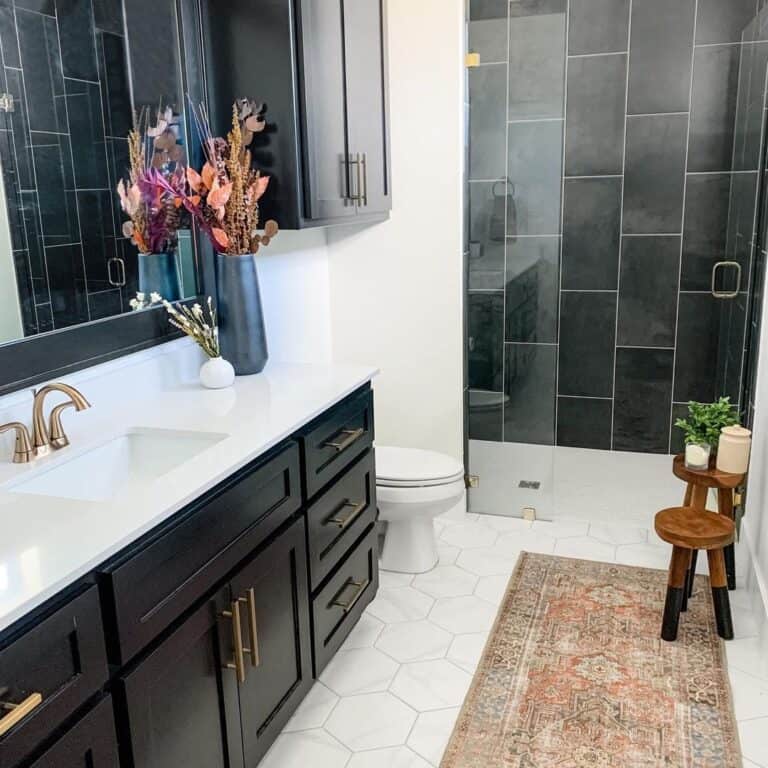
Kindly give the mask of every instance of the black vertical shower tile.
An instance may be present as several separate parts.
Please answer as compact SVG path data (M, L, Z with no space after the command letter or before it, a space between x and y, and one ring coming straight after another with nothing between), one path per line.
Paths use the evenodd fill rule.
M49 301L48 282L43 245L43 238L40 226L40 219L37 193L33 191L27 191L20 194L21 201L28 246L30 269L36 304L41 304Z
M559 261L560 239L556 237L527 237L508 242L506 264L505 326L505 340L509 342L523 342L556 343L557 338L559 283Z
M615 292L563 292L561 296L561 308L559 358L559 395L611 398L613 394L613 377L617 296Z
M470 389L467 393L467 413L469 438L475 440L481 440L501 442L503 438L503 404L505 398L503 392L490 392L483 390Z
M6 70L8 88L10 93L14 98L15 109L10 115L10 123L12 134L12 145L11 156L3 156L4 170L13 171L18 189L27 190L34 188L34 179L28 120L22 82L22 74L19 70Z
M104 106L105 130L108 136L126 137L132 126L132 112L126 54L123 38L113 34L99 32L98 37L99 67L99 75Z
M744 29L755 15L756 8L754 0L702 0L698 0L696 31L696 44L709 44L735 42L739 42Z
M645 237L623 237L622 247L617 346L656 347L674 347L681 240L679 236Z
M122 35L124 34L123 17L123 10L121 0L93 0L94 19L96 28L100 30Z
M55 16L56 11L55 4L55 0L13 0L16 7L20 9L24 9L51 16Z
M733 162L734 128L740 57L740 45L725 45L697 48L694 57L694 72L688 165L688 171L730 171Z
M611 431L613 404L611 399L598 399L567 397L558 397L557 424L557 446L610 450L611 446Z
M113 289L89 294L87 298L89 310L90 320L96 320L111 317L122 314L123 310L121 293L119 289Z
M503 290L506 230L506 212L508 184L503 181L495 182L474 182L467 185L468 189L465 195L469 203L469 234L468 281L470 289L494 289Z
M504 310L504 295L500 292L468 293L469 375L469 386L474 389L500 392L502 387Z
M64 92L57 27L55 19L35 13L17 9L16 13L23 71L23 82L28 110L29 128L34 131L66 132L66 126L62 121L62 113L58 105Z
M618 349L616 361L616 388L614 408L613 449L618 450L657 453L669 453L670 422L674 355L673 350L643 349Z
M89 292L105 291L109 286L107 268L108 259L115 257L115 229L112 214L111 191L88 191L77 193L85 268L86 285Z
M645 117L633 117L628 120L627 135L623 226L625 234L679 234L682 230L683 197L684 193L686 144L688 119L686 115L656 115Z
M715 263L725 258L731 178L730 174L688 175L686 192L681 283L681 290L690 291L705 291L710 289L712 269Z
M130 161L127 140L110 138L106 141L108 161L108 174L113 190L121 179L128 177L130 165ZM122 222L127 218L121 209L118 196L115 193L112 197L113 207L113 217L118 227L122 226Z
M719 331L719 318L720 302L707 293L681 293L679 303L674 398L676 402L686 402L690 401L711 402L714 396L714 374L717 362L717 351Z
M566 14L563 2L563 11L557 13L521 15L511 16L509 24L509 89L508 116L510 120L525 119L555 118L563 116L566 26Z
M742 287L746 285L748 277L756 228L756 220L758 185L758 173L735 173L732 178L728 219L728 228L726 254L728 260L739 262L742 270ZM732 290L735 286L730 281L716 287Z
M562 288L568 290L613 290L617 289L620 234L622 180L618 178L602 178L598 179L567 179L565 183L563 235Z
M35 301L34 290L30 271L29 258L26 250L13 250L13 257L20 311L24 337L37 333L37 319L35 311Z
M26 251L28 247L24 219L23 203L21 195L14 186L9 186L8 181L5 182L7 211L11 245L11 249L15 251Z
M36 311L38 328L37 333L43 333L54 330L54 325L53 316L51 310L51 305L49 302L35 306Z
M560 233L560 218L562 175L562 139L563 121L553 121L510 123L508 138L508 165L507 174L512 187L508 196L507 234L512 237L519 235L552 235Z
M696 0L645 0L632 5L628 110L630 114L664 113L689 110L689 100L695 8Z
M625 119L625 99L627 55L620 54L593 57L575 58L569 61L565 160L566 176L622 174Z
M672 408L672 419L671 436L670 453L677 454L684 452L685 448L685 438L683 430L675 425L678 419L685 419L689 416L688 403L673 403Z
M715 396L721 395L730 397L732 403L740 402L742 391L742 379L746 326L746 315L747 293L742 293L734 299L728 302L729 315L726 329L721 327L721 336L725 349L718 357L718 364L725 366L722 392L715 392Z
M65 77L94 80L98 78L96 63L93 10L91 0L56 0L59 31L61 43L63 70Z
M0 3L0 45L2 46L3 62L4 66L20 68L20 61L13 6L12 0L3 0Z
M55 329L66 327L88 321L88 308L83 269L82 247L78 244L45 249L45 254L50 284L51 304Z
M105 189L109 187L104 128L102 113L100 89L98 83L88 83L67 79L66 83L69 124L73 155L75 159L75 181L77 189Z
M569 54L575 55L584 54L621 52L628 50L628 33L630 0L571 0L570 7L569 38Z
M469 83L470 115L469 140L469 178L485 180L502 178L504 174L505 148L507 65L503 64L471 68L468 73Z
M552 345L527 344L505 344L505 366L504 441L532 444L555 445L556 355L557 346Z
M507 24L509 4L508 0L468 0L469 9L468 36L469 50L479 54L482 62L501 62L507 60L508 28Z

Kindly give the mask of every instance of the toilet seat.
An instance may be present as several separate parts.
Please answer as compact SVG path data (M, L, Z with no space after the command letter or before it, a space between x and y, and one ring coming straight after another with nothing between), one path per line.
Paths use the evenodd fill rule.
M386 446L376 446L376 482L378 487L393 488L409 488L430 487L450 485L464 479L464 466L452 457L434 451Z

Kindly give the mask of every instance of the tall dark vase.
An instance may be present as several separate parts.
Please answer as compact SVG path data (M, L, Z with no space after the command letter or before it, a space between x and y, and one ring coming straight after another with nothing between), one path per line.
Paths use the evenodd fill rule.
M218 319L222 356L232 364L237 375L246 375L260 373L268 361L268 351L256 265L255 254L248 254L236 256L217 254L216 260L217 270Z
M181 293L179 271L174 252L164 252L162 253L139 253L138 259L139 273L139 290L148 295L154 292L158 293L165 299L171 302L181 300Z

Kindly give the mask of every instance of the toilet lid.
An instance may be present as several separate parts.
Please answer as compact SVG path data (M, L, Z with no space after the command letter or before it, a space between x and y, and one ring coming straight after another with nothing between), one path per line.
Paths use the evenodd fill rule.
M420 485L449 483L464 478L464 467L460 462L450 456L433 451L376 445L376 468L377 482L381 485Z

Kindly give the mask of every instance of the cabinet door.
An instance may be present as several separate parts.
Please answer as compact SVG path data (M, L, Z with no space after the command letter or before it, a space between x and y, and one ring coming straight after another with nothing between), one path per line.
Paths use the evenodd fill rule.
M230 605L228 589L224 589L205 603L121 680L126 720L118 721L121 742L124 741L132 759L124 768L168 768L177 766L187 768L243 768L242 741L239 722L236 671L229 668L235 644L232 637L233 622L227 614Z
M360 198L359 214L387 212L391 207L389 168L386 41L385 36L385 16L383 0L345 0L344 5L344 33L346 53L346 79L350 153L352 157L352 195Z
M231 584L233 601L239 601L242 642L245 647L245 674L239 688L245 764L248 768L254 768L279 733L311 686L312 680L305 532L304 520L299 520L236 575Z
M301 0L301 37L305 147L305 193L307 200L307 218L322 219L355 216L355 203L351 199L349 153L346 119L343 25L341 0Z

